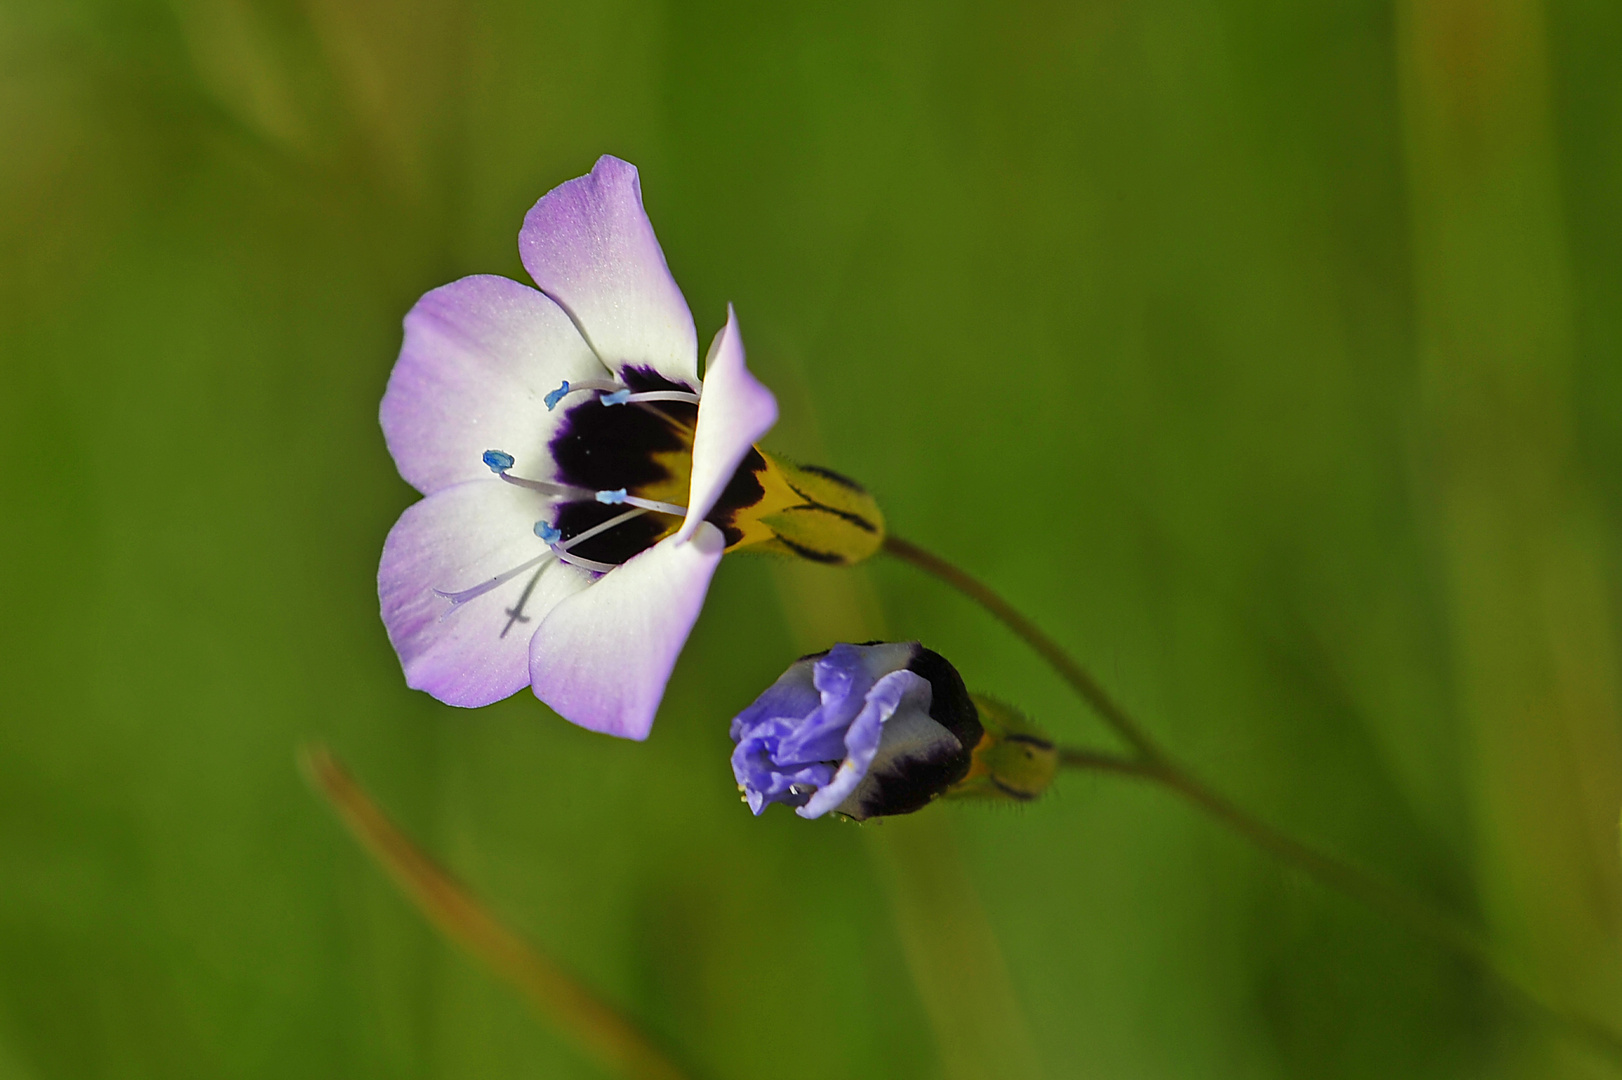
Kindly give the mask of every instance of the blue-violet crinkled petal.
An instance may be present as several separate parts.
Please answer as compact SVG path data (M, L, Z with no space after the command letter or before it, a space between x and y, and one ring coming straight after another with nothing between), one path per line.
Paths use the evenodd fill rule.
M868 693L863 707L846 736L846 756L831 781L819 789L805 805L795 810L803 818L814 818L838 807L862 782L881 743L885 723L902 707L927 714L932 697L932 689L928 681L908 670L899 670L880 677Z
M919 769L961 758L965 749L958 737L927 714L931 702L925 701L922 708L904 701L885 724L881 742L860 782L835 809L859 820L887 812L896 804L894 798L886 793L886 780L904 789Z
M758 816L770 802L782 802L794 806L803 805L815 790L828 783L834 774L834 766L827 762L815 762L797 766L781 766L774 761L774 752L782 736L793 728L793 720L780 718L763 721L754 725L740 740L732 756L734 774L753 812Z
M821 710L814 715L806 714L806 720L779 750L779 761L839 760L845 757L846 731L862 709L867 695L876 680L887 673L905 668L915 654L917 646L913 643L862 645L839 643L815 661L814 680L821 697Z
M729 734L735 742L740 740L759 723L780 718L799 718L807 716L820 705L820 698L813 681L813 665L801 662L793 665L749 706L733 720Z
M841 644L815 660L812 667L814 683L819 695L818 708L801 714L801 722L792 733L783 739L776 752L776 760L782 763L828 760L837 761L845 757L845 734L859 712L872 682L865 668L856 657L857 647Z

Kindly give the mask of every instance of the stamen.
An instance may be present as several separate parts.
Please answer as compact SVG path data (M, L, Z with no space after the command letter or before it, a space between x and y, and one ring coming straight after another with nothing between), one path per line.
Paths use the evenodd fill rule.
M580 391L599 391L603 395L598 399L605 407L640 402L680 402L698 404L701 396L693 392L664 390L635 392L614 382L595 380L575 382L563 380L558 387L545 395L543 400L550 412L567 396Z
M568 499L583 499L593 494L589 490L561 484L512 476L505 471L498 473L501 479L514 485L546 494Z
M452 607L445 612L446 616L461 605L502 585L554 555L550 550L484 582L465 590L454 592L434 589L435 594L451 601Z
M546 494L560 496L566 498L583 498L593 493L588 490L545 481L534 480L509 475L508 471L515 466L515 458L506 452L498 450L486 450L482 456L483 463L502 480L514 485Z
M625 489L597 491L594 498L600 503L611 505L627 504L651 511L679 516L685 516L687 508L675 504L629 495Z
M682 391L647 391L629 394L624 400L630 402L658 402L662 401L683 402L694 404L700 403L700 394Z
M627 496L623 501L627 504L655 512L681 517L685 517L687 511L686 507L666 502L641 498L636 496Z
M611 529L647 512L640 509L629 509L591 527L570 537L562 543L547 542L564 562L580 568L605 574L616 566L612 563L600 563L583 555L576 555L568 549L593 537L598 537ZM535 532L539 535L543 522L535 522ZM554 528L550 535L559 535Z
M598 573L605 574L617 568L616 564L605 563L574 555L566 551L558 551L558 557L561 561Z
M561 561L598 573L605 574L616 568L616 564L601 562L573 554L569 549L576 545L610 530L627 521L646 513L644 509L634 508L580 532L566 541L560 543L561 531L542 521L535 522L534 531L550 548Z
M566 541L553 547L560 554L586 540L601 534L647 512L641 509L632 509L598 524L577 534Z
M602 405L609 406L642 402L681 402L698 404L700 400L699 394L683 391L656 391L632 392L626 388L612 393L606 394L599 399Z
M634 508L580 532L566 541L560 542L562 532L545 521L537 521L532 528L535 534L547 544L549 550L507 571L468 589L455 592L433 589L435 594L451 601L451 607L440 617L443 619L463 604L489 592L554 556L567 563L598 573L606 573L616 568L616 564L601 562L573 554L569 548L601 534L647 512L640 508Z
M558 388L548 393L543 399L549 411L553 410L562 399L572 393L589 390L609 392L621 390L617 383L601 380L585 380L577 382L563 380Z

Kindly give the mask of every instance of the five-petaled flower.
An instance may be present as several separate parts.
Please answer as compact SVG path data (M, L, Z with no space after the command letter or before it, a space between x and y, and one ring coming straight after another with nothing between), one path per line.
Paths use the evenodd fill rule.
M723 551L769 533L739 518L743 507L761 508L767 465L752 445L777 419L775 398L749 372L733 312L711 346L700 381L695 324L644 212L637 171L625 162L605 155L590 173L550 191L528 212L518 239L522 262L540 290L498 276L469 276L426 294L405 318L405 340L381 406L382 429L401 475L426 497L406 510L387 538L379 571L381 613L410 685L453 705L479 707L526 686L561 715L584 727L634 739L644 738Z
M943 794L969 772L973 753L984 733L976 707L954 667L937 653L912 643L837 644L829 651L800 659L731 724L733 772L746 801L757 816L773 801L793 806L801 817L814 818L833 811L857 820L913 812Z

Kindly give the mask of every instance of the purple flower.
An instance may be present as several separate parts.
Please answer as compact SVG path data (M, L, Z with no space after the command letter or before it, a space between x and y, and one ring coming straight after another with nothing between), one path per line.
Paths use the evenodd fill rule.
M643 210L637 171L627 163L604 155L589 174L553 189L529 211L519 236L520 256L540 291L498 276L463 277L424 296L405 318L405 340L380 408L385 439L402 476L427 497L406 510L385 541L378 581L383 620L410 685L458 707L488 705L530 684L538 698L581 727L636 739L645 739L672 668L694 622L754 473L739 466L778 416L774 396L748 372L732 309L698 377L695 324Z
M793 806L801 817L816 818L832 810L857 820L911 812L927 804L966 774L983 732L976 708L955 669L942 656L915 643L838 644L825 653L800 659L732 723L731 736L737 745L731 761L740 790L757 816L773 801Z

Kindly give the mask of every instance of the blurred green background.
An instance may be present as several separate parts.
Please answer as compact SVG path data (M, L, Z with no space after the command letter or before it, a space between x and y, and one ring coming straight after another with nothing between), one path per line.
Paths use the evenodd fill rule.
M526 695L471 713L407 690L376 614L374 568L385 532L414 495L392 470L375 418L406 310L424 290L474 271L521 276L515 231L533 200L610 151L640 166L648 209L706 341L735 302L754 369L778 391L785 417L766 445L863 478L899 533L961 561L1038 618L1218 788L1301 836L1374 866L1482 925L1525 982L1622 1027L1618 573L1622 481L1622 15L1614 0L1088 0L1065 4L529 4L505 0L0 0L0 1075L7 1077L591 1077L599 1075L494 979L431 933L299 779L294 746L322 737L430 851L705 1077L1588 1077L1618 1072L1526 1015L1461 961L1270 861L1162 792L1077 774L1030 808L931 807L967 882L1002 955L1030 1048L963 1062L941 1036L938 1003L978 999L906 962L917 905L894 900L892 849L918 821L863 828L741 808L728 769L727 721L816 633L860 632L765 558L728 559L646 745L576 731ZM866 572L892 632L942 650L977 688L1017 702L1064 739L1109 746L1107 735L1010 635L932 581L882 559Z

